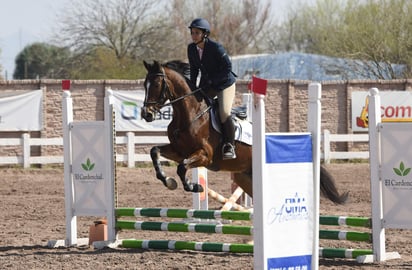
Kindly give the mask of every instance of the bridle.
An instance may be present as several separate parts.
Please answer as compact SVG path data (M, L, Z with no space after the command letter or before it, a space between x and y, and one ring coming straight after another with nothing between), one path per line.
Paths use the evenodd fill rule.
M153 81L154 77L158 76L162 77L162 86L161 90L160 97L157 101L148 101L145 99L143 103L144 106L152 105L159 109L166 105L163 103L168 99L167 96L168 93L170 96L170 90L168 85L165 79L166 75L164 72L161 72L157 73L149 73L147 76L147 78L152 78ZM148 88L145 83L146 97L147 99L147 94Z
M145 108L148 104L154 106L156 111L160 112L160 109L166 106L170 106L179 101L184 99L189 96L194 95L198 92L202 91L202 88L198 88L185 95L178 97L174 99L169 87L166 81L167 76L163 69L162 70L161 72L153 73L148 73L147 78L154 77L158 76L162 77L162 87L160 95L160 98L156 101L148 101L144 100L143 104ZM209 105L199 113L196 116L191 122L192 123L199 119L201 117L211 109L211 105ZM146 84L145 83L145 88L146 92L148 91ZM168 99L171 100L167 103L163 103ZM147 98L147 93L146 93L146 97L145 99Z
M166 106L169 106L191 95L193 95L202 90L203 89L199 88L189 93L174 99L169 87L166 81L167 76L163 70L161 71L163 72L154 73L150 73L146 76L149 78L158 76L162 77L162 87L160 95L160 98L156 101L144 101L143 104L145 107L149 105L153 105L154 106L160 110L162 108ZM171 101L167 103L163 103L168 99ZM145 84L146 91L149 91L148 90ZM146 96L147 98L147 93Z

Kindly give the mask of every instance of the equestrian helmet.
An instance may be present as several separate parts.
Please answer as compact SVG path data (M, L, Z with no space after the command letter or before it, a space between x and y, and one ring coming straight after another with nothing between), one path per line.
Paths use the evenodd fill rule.
M210 25L208 21L202 18L197 18L193 20L189 27L190 29L193 28L197 28L202 30L206 32L206 33L210 33Z

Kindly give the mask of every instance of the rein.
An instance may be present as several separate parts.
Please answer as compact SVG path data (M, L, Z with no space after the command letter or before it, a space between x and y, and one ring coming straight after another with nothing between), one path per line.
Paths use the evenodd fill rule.
M187 97L191 95L193 95L198 92L202 90L203 89L199 88L195 90L188 94L186 94L175 99L170 101L171 102L166 103L162 105L160 105L160 108L162 108L166 106L169 106Z
M173 105L175 103L186 98L187 97L193 95L202 90L202 88L197 88L196 90L192 91L188 94L186 94L175 99L171 100L167 103L163 104L159 104L156 100L156 102L144 102L144 106L152 104L156 105L159 109L159 110L164 107ZM171 97L171 95L169 87L165 79L166 75L163 71L158 73L148 74L148 76L158 76L162 77L162 84L163 84L161 92L161 97L165 97L166 99L166 91L167 91ZM198 114L196 116L192 121L192 123L199 119L201 117L211 109L211 105L208 105L205 109Z

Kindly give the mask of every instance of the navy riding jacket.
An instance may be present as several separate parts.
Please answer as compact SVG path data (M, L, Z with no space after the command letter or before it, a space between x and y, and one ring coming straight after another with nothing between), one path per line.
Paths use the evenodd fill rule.
M190 80L194 86L196 82L200 69L201 75L199 86L205 90L211 88L218 91L222 91L231 85L236 81L234 73L232 71L232 64L223 46L217 42L206 38L201 61L199 56L196 43L192 43L188 45L187 53L190 66Z

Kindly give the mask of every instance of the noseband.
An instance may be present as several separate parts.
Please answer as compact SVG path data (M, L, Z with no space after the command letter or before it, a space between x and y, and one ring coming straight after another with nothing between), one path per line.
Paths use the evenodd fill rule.
M159 107L159 109L165 106L166 106L166 104L162 104L169 98L167 98L167 94L171 95L169 87L165 79L166 75L164 72L158 72L160 73L156 73L148 74L147 76L148 78L152 77L153 78L157 76L163 77L162 78L162 87L159 99L156 101L144 101L143 104L145 107L149 105L154 105L155 107ZM147 87L145 84L146 91L148 91Z

